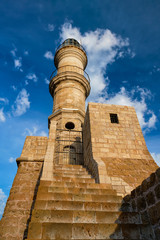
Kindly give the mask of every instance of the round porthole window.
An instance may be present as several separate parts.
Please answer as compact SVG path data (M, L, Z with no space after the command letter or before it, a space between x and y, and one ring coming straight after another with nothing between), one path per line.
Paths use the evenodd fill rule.
M66 128L70 130L74 129L75 127L74 123L72 122L67 122L65 125Z

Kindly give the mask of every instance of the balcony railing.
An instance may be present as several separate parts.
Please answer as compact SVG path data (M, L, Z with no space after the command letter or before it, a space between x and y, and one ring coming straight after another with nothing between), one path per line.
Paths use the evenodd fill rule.
M74 72L79 74L85 77L90 84L90 79L88 74L81 68L76 66L70 65L66 65L61 67L60 66L57 70L56 68L52 73L50 77L50 82L52 78L61 73L70 72Z
M84 48L77 40L73 39L69 39L71 38L67 39L56 49L56 52L62 48L66 46L75 46L81 49L86 53L86 52Z

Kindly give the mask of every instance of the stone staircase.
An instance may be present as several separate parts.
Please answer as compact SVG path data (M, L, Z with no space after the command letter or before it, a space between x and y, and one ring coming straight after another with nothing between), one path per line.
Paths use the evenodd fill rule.
M55 239L60 240L66 239L67 240L84 240L95 239L99 240L106 239L124 239L137 240L142 239L149 240L154 239L150 226L142 222L138 213L137 212L133 212L128 204L122 201L122 197L117 195L116 191L112 189L112 186L108 184L96 184L95 181L81 165L55 165L53 181L41 181L39 186L36 200L28 230L28 240L51 240Z

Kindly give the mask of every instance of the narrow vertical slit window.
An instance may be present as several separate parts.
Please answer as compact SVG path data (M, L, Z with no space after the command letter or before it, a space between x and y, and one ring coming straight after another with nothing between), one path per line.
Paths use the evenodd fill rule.
M118 116L117 114L110 114L110 117L111 123L115 123L118 124L119 123Z

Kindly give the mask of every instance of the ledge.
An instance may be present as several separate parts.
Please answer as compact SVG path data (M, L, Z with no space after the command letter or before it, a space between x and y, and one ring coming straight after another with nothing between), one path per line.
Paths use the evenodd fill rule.
M30 159L27 157L20 157L16 159L17 165L21 162L44 162L44 158L42 159Z

